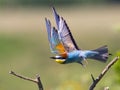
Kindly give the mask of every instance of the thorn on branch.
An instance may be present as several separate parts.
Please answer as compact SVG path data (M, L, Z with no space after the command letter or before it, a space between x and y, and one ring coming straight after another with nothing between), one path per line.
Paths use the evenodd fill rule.
M94 83L95 81L95 79L92 73L91 76Z

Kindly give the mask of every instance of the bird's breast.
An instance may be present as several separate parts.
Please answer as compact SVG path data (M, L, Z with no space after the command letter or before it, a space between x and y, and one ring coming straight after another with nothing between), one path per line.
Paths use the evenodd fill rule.
M68 58L66 59L70 60L74 60L72 61L79 59L79 56L80 52L78 51L74 51L69 53L68 54Z

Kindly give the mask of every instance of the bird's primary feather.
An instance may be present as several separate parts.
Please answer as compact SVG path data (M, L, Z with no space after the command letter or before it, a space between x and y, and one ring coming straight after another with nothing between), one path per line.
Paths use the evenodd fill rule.
M66 22L63 18L64 17L60 17L57 13L54 7L53 6L53 11L56 23L59 36L60 41L62 42L67 52L71 52L75 50L79 50L79 49L72 35L72 33L71 33L69 28Z

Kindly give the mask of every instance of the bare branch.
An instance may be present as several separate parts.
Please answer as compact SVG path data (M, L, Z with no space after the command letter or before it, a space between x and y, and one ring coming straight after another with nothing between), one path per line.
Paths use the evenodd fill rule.
M43 90L43 86L41 80L40 81L40 76L38 75L36 75L37 83L39 90Z
M25 80L31 81L35 83L37 83L37 80L26 77L15 73L16 72L10 71L9 73L15 76Z
M96 79L94 79L93 75L91 75L93 82L90 87L89 90L93 90L96 86L98 83L106 73L110 68L112 65L115 65L113 64L119 60L119 56L118 56L116 57L107 65Z
M24 80L30 81L36 83L38 86L39 90L43 90L43 86L41 82L40 77L39 75L36 75L36 79L29 78L15 73L16 72L10 71L9 73L15 76Z

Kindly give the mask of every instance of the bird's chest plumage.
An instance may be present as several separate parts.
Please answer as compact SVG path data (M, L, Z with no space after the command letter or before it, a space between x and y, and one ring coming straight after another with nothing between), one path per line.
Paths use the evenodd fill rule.
M70 63L80 61L80 56L79 58L80 52L81 51L74 51L69 53L68 52L68 57L66 59L66 63Z

